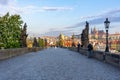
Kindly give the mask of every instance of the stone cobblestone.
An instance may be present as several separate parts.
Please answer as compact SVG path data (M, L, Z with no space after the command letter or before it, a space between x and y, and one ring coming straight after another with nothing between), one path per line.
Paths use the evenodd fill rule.
M88 59L87 57L75 52L70 51L66 49L56 48L50 48L48 49L34 53L25 54L20 56L9 59L8 60L0 61L0 80L119 80L120 78L120 69L110 65L96 60L91 58L92 59Z

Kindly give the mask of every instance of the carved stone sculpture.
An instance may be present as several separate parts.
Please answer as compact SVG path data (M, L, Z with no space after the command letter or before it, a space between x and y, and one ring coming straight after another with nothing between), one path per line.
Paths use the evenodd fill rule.
M27 47L27 45L26 40L28 35L27 32L27 24L25 23L23 27L22 29L21 27L21 36L20 40L21 44L21 47Z
M87 46L89 43L89 24L86 20L85 30L84 28L81 35L81 42L83 47L87 47Z

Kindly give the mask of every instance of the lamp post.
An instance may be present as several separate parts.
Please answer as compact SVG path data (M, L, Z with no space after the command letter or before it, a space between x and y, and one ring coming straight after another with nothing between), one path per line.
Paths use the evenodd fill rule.
M110 21L109 22L107 17L105 21L104 21L106 33L106 47L105 52L109 52L108 39L108 32Z

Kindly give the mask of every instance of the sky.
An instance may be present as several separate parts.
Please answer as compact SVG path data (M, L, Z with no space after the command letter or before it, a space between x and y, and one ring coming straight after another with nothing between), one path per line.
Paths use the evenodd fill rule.
M67 35L77 34L81 34L82 31L85 27L85 22L88 21L90 25L90 29L96 27L97 30L105 30L104 22L107 17L111 23L110 24L109 33L111 33L120 32L119 30L120 28L120 0L0 0L0 16L1 16L5 15L8 11L11 15L14 14L19 14L24 22L26 22L28 27L27 26L27 31L29 35L38 36L42 36L46 35L51 36L57 36L61 33Z

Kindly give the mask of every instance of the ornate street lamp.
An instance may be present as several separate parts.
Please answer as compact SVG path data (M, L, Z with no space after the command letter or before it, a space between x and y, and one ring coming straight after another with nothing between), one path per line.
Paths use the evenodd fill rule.
M104 21L106 33L106 47L105 52L109 52L108 39L108 32L110 21L109 22L107 17L106 20L107 21Z

